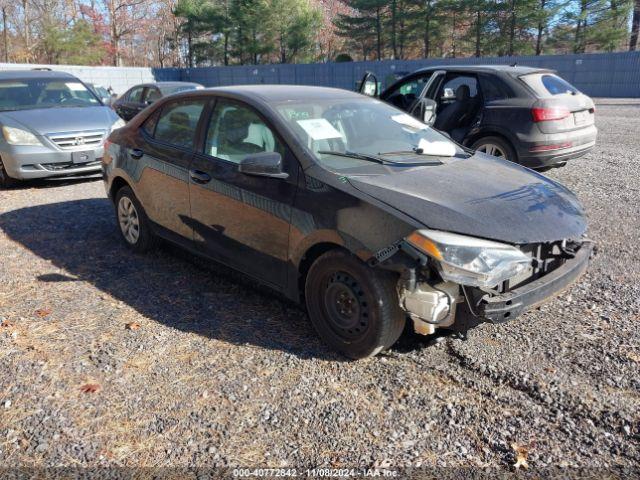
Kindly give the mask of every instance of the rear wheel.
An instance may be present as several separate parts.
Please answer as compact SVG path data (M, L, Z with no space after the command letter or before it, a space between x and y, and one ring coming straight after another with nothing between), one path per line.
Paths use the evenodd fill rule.
M305 288L306 303L309 315L314 327L324 342L334 349L351 358L357 359L372 356L393 345L402 333L405 322L404 312L400 309L396 288L397 278L390 273L379 270L374 270L349 253L337 250L325 253L315 261L308 272Z
M15 186L18 182L17 180L9 176L1 159L0 160L0 188L6 189Z
M471 148L479 152L514 162L518 161L515 151L511 145L505 140L499 137L491 136L484 137L476 141Z
M135 252L142 253L152 249L156 244L156 239L150 227L148 219L140 203L129 186L120 188L117 193L115 201L117 221L124 241L127 246Z

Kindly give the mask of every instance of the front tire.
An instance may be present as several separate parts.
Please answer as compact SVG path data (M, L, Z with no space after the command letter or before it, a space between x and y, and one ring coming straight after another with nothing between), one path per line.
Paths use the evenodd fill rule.
M509 142L499 137L492 136L488 136L475 141L471 148L476 151L514 162L518 163L517 154Z
M138 253L143 253L148 251L156 246L156 239L150 227L150 223L142 206L136 197L131 188L127 186L120 189L117 193L115 199L116 216L121 235L124 242L130 249Z
M18 182L17 180L9 176L3 163L1 158L0 161L0 189L7 189L15 186Z
M392 273L379 270L374 270L349 253L337 250L333 250L322 255L313 263L308 273L305 288L306 303L310 319L321 339L332 348L353 359L358 359L373 356L393 345L402 333L405 323L405 314L400 308L396 289L397 279Z

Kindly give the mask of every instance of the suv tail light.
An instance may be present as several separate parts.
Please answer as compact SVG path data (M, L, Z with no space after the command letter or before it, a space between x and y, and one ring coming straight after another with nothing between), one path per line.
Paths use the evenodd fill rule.
M568 117L571 112L566 108L560 107L556 107L544 108L536 107L531 110L534 123L535 122L552 121L557 120L561 120Z

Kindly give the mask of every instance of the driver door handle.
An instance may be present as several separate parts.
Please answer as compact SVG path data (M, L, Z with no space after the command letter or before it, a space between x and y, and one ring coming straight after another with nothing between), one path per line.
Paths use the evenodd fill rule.
M208 182L212 180L210 175L204 172L197 170L190 170L189 173L191 178L195 183L204 184L208 183Z

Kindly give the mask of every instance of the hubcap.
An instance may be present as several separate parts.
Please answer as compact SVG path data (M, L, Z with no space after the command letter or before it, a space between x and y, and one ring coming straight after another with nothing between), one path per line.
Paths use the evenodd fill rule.
M357 281L346 272L337 272L329 277L324 294L324 307L331 329L340 336L350 339L358 338L366 331L369 324L369 314L363 290Z
M138 241L140 232L138 213L132 201L128 197L124 196L120 199L118 206L118 217L121 230L124 237L127 242L133 245Z
M477 151L488 154L493 156L503 158L507 158L504 152L499 146L494 144L488 143L489 144L480 145L477 149Z

